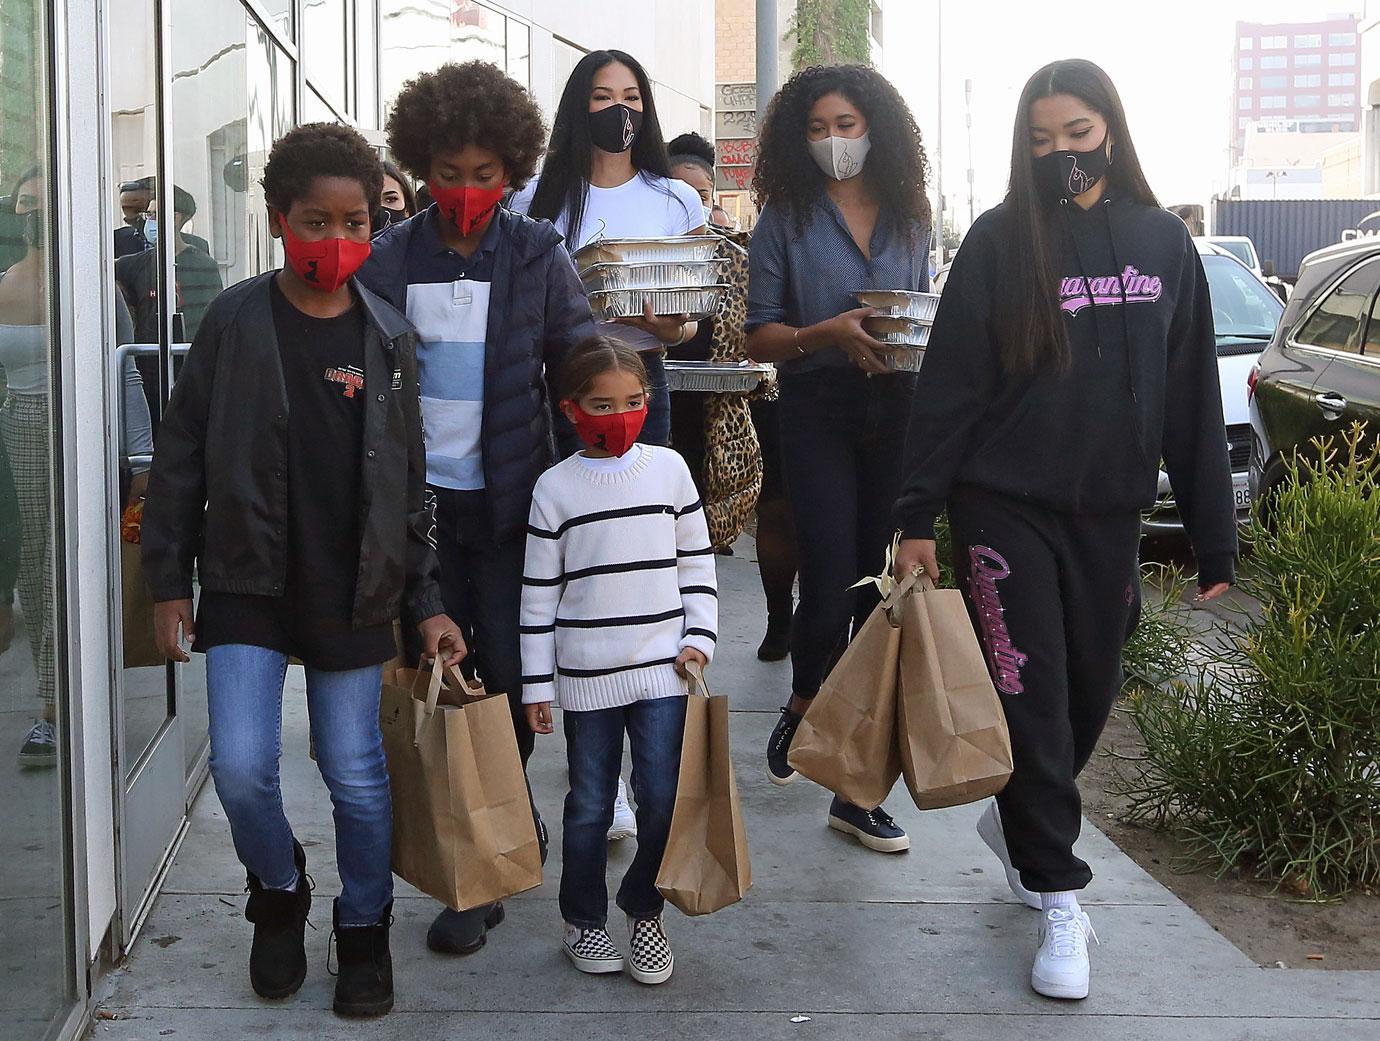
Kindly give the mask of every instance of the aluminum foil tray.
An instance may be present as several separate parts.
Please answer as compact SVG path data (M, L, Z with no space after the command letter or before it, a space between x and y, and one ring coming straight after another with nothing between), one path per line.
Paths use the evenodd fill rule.
M919 372L923 362L925 351L923 347L901 346L879 349L879 355L891 370L903 372Z
M863 320L864 328L875 338L884 344L920 347L927 345L931 326L927 323L911 318L874 316Z
M589 293L590 304L596 318L606 320L623 317L641 317L644 313L644 300L651 299L653 314L660 316L687 315L689 320L700 320L711 317L718 312L725 293L731 288L725 284L698 287L681 287L660 289L600 290Z
M866 290L853 293L862 306L872 306L883 316L908 318L924 322L932 322L939 306L940 296L936 294L896 290Z
M700 287L723 284L724 270L728 263L728 259L712 259L700 261L671 261L637 263L619 262L597 263L581 271L581 277L587 291L638 289L662 289L670 287Z
M668 386L671 391L705 392L710 393L747 393L755 390L772 375L772 365L753 363L734 364L705 362L666 360L665 365Z
M703 261L713 259L721 239L714 235L699 235L662 238L609 238L597 239L574 252L573 257L580 271L600 263L633 263Z

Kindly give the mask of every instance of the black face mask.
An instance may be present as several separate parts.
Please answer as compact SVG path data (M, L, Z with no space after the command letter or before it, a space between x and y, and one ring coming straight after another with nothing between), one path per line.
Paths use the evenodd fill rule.
M401 222L407 219L407 213L405 209L397 209L386 207L381 207L371 216L371 237L379 233L392 224Z
M620 153L627 151L637 139L643 124L643 113L620 103L589 114L589 126L592 143L605 152Z
M41 250L44 246L44 212L40 210L33 210L23 215L23 236L27 245L35 249Z
M1070 200L1090 189L1103 178L1111 162L1104 137L1103 143L1088 151L1055 151L1033 159L1032 164L1036 183L1041 194L1052 201Z

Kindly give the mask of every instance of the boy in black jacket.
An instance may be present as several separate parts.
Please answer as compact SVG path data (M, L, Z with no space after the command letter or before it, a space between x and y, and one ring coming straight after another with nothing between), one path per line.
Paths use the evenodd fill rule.
M279 780L282 686L289 655L304 661L312 732L320 769L333 797L341 891L333 912L339 971L333 1007L343 1015L382 1014L394 1002L388 936L392 903L390 791L378 724L382 667L394 654L392 625L402 606L417 620L425 652L459 662L465 649L458 629L443 612L426 503L413 331L402 315L350 277L369 253L370 214L381 188L381 165L363 137L343 126L311 123L287 134L272 150L263 181L272 233L283 240L287 265L234 286L212 303L193 343L160 430L143 522L143 567L156 604L155 631L160 650L172 660L187 661L178 628L207 659L212 775L249 882L248 918L256 925L249 972L254 991L269 999L294 994L305 978L304 928L311 899L304 852L284 815ZM193 620L193 569L203 593Z
M554 423L548 386L571 347L595 332L590 308L562 239L549 222L533 220L504 208L501 199L531 178L546 139L540 111L526 90L487 61L444 65L409 82L398 96L388 126L390 151L405 171L427 183L435 204L380 234L360 279L406 314L417 328L421 402L426 428L428 493L435 501L441 589L445 606L459 622L488 690L508 694L523 763L531 756L534 738L523 711L519 621L527 520L535 481L556 459L553 430L562 434L563 456L578 447L567 424ZM486 930L502 920L501 904L465 912L443 910L427 935L431 950L467 955L483 945Z

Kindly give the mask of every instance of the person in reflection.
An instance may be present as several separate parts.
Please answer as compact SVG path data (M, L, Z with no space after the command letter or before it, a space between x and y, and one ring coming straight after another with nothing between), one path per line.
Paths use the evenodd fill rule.
M142 227L145 215L153 198L155 178L147 176L142 178L126 181L120 185L119 203L122 215L123 225L114 231L114 255L116 259L141 252L149 248L150 243L144 236Z
M410 181L403 173L396 164L388 160L383 160L384 177L379 209L374 212L372 232L375 236L386 228L409 218L418 212L417 198Z
M344 1016L383 1014L394 1002L388 934L392 907L390 790L378 721L383 665L396 654L392 623L401 610L416 621L424 653L457 665L467 651L458 628L444 612L424 482L425 469L413 328L403 315L352 277L370 253L370 217L382 187L378 158L359 133L337 124L309 124L291 131L273 147L262 182L272 234L284 242L284 268L246 280L216 298L196 334L161 427L143 522L143 564L153 598L158 647L174 661L188 661L178 631L206 656L212 776L248 879L247 918L255 925L249 970L251 985L264 998L284 998L299 989L307 970L303 931L312 899L304 854L284 813L279 781L282 692L289 655L304 662L311 730L319 766L332 797L341 888L332 916L339 969L333 1008ZM193 575L200 577L201 602L193 619Z
M422 406L427 433L427 484L435 507L443 599L473 647L475 668L490 691L507 693L524 765L532 754L534 739L523 712L519 620L527 519L535 480L553 463L553 428L567 456L578 448L573 429L553 423L549 378L554 379L568 350L594 331L591 311L571 260L553 226L518 215L500 204L506 191L532 177L545 132L539 108L525 89L488 62L444 65L409 82L399 94L388 124L388 146L405 171L428 184L436 204L379 235L360 279L406 313L418 328ZM429 948L442 953L471 954L485 943L485 932L503 919L501 904L465 912L442 910L427 935Z
M185 227L198 210L194 198L182 188L174 186L174 232L171 240L174 252L175 292L174 310L181 315L181 329L173 328L177 339L194 337L211 302L223 289L219 264L210 254L205 240L186 234ZM150 199L141 223L141 233L151 246L142 252L117 259L115 266L115 277L128 305L134 324L134 343L159 343L158 251L153 248L158 238L157 199L155 194ZM158 356L141 354L136 362L142 375L149 408L157 430L159 411Z
M10 197L21 232L22 256L0 274L0 365L6 390L0 413L0 431L7 479L0 480L0 522L6 529L0 548L4 563L0 594L0 652L9 646L13 630L13 590L16 584L42 711L29 729L18 756L21 767L39 768L55 766L58 748L55 724L54 593L50 529L51 461L49 382L50 333L48 323L45 183L41 172L35 167L21 174ZM137 370L129 363L124 370L125 402L124 447L127 454L146 454L152 451L149 419ZM136 475L130 489L131 500L140 494L145 478Z

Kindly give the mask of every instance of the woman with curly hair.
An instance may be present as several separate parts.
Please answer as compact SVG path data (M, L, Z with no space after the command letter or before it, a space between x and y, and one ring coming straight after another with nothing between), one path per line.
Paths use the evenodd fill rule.
M524 764L535 742L523 712L519 622L527 522L535 480L553 463L553 429L568 456L578 447L568 424L554 424L548 377L560 372L567 350L595 332L590 307L560 235L549 223L529 219L501 205L505 192L523 186L533 174L546 135L540 111L525 88L485 61L444 65L405 84L387 124L389 149L404 170L427 185L435 201L427 209L379 234L360 278L405 313L417 328L421 402L426 434L428 492L434 499L442 598L466 636L476 669L491 690L508 694ZM428 934L428 946L439 952L465 954L480 949L487 930L503 920L501 905L464 912L443 909Z
M761 213L751 241L747 328L750 355L779 365L783 471L795 521L799 558L799 600L791 628L792 694L767 744L768 776L779 785L796 779L786 757L800 720L846 642L878 601L874 589L850 589L862 575L879 573L891 534L891 506L900 488L896 459L902 445L915 377L887 369L862 323L872 309L857 307L852 293L864 289L928 289L929 204L925 194L926 160L915 119L895 88L875 70L860 65L805 69L793 77L770 103L761 133L753 190ZM834 797L827 823L880 853L908 850L909 838L882 808L861 808Z
M648 76L638 61L620 50L597 50L585 56L572 72L561 97L542 174L513 200L515 210L554 222L572 252L600 237L670 237L703 232L706 220L698 193L686 183L673 178ZM665 348L684 344L696 335L698 325L682 316L653 316L649 307L643 316L601 323L600 332L628 342L642 354L649 380L649 414L640 440L665 446L670 440L670 399L664 368Z

